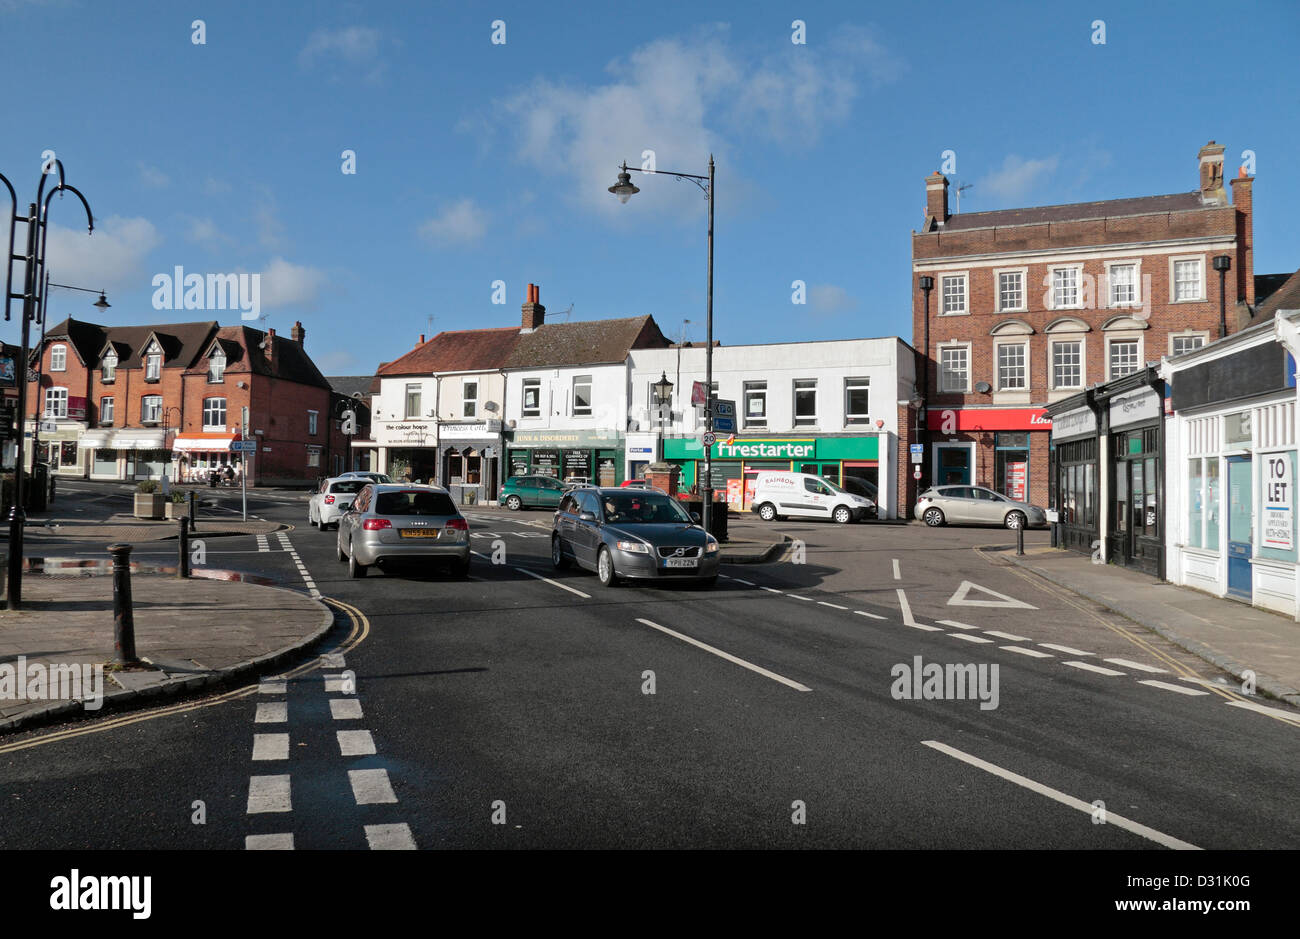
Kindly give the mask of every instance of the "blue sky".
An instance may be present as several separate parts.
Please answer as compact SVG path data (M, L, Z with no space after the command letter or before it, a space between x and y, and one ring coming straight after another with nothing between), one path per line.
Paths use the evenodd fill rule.
M420 332L517 324L526 282L538 282L548 311L585 319L652 313L667 333L704 338L705 200L689 183L633 174L642 191L624 206L608 193L620 163L654 149L658 168L704 174L711 151L718 162L714 334L724 344L898 334L909 340L909 234L922 220L925 176L953 149L968 211L1193 190L1198 148L1212 138L1226 146L1227 175L1235 175L1244 149L1256 153L1256 273L1300 268L1292 215L1300 199L1299 73L1293 57L1300 5L1179 3L870 4L858 3L400 3L0 0L6 132L0 139L0 170L16 184L22 210L34 197L44 150L53 148L96 212L98 232L88 239L74 199L55 200L48 263L53 280L108 290L113 309L99 315L89 295L52 291L49 313L123 324L214 318L234 324L239 313L154 310L152 278L181 264L187 273L261 272L263 323L285 333L301 319L310 352L326 374L364 374L411 348ZM808 284L808 304L791 305L792 281ZM806 23L806 45L791 43L793 20ZM344 149L356 152L356 174L342 173ZM505 21L505 44L492 44L493 20ZM506 283L505 305L491 303L496 280ZM204 20L205 44L194 44L193 19ZM1093 43L1095 20L1105 21L1105 44ZM17 341L16 319L0 335Z

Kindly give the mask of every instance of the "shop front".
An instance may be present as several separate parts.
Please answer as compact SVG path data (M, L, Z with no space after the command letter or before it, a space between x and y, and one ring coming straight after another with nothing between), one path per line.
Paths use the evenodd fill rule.
M210 473L229 465L240 475L243 471L243 451L232 451L232 444L242 439L239 433L203 432L178 435L173 442L173 463L172 472L177 482L206 484Z
M1170 429L1170 508L1173 515L1168 534L1169 580L1297 617L1298 538L1295 487L1297 476L1295 358L1274 335L1272 322L1261 327L1244 331L1211 346L1166 365L1175 416Z
M718 440L710 451L712 489L725 495L730 511L740 512L749 511L758 472L766 471L802 472L817 475L855 492L876 493L870 497L886 510L892 503L893 480L882 477L879 470L883 433L858 436L736 438L730 442ZM663 442L665 460L681 467L680 487L697 491L704 468L704 449L698 438L668 437Z
M1107 532L1106 561L1164 578L1164 508L1163 433L1164 395L1149 386L1131 388L1139 382L1154 381L1163 386L1152 367L1097 390L1097 398L1108 407L1109 429L1107 448L1109 458Z
M930 444L930 485L981 485L1014 499L1045 506L1048 502L1049 436L1052 425L1045 408L932 408L926 412Z
M80 430L76 427L60 426L58 430L41 432L38 438L37 461L48 463L51 473L65 476L85 476L87 468L79 447Z
M501 451L501 422L496 420L470 422L443 422L439 428L439 442L440 478L452 493L454 499L461 504L479 503L494 499L499 485L499 465Z
M1052 458L1053 498L1049 504L1057 513L1057 529L1060 547L1090 555L1100 546L1100 520L1101 508L1099 488L1098 435L1097 415L1092 406L1090 394L1086 392L1056 403L1047 410L1052 424L1051 450Z
M623 473L624 457L624 438L617 433L598 431L518 431L506 435L507 464L509 476L540 475L563 480L573 478L588 479L599 486L619 486L626 477Z
M439 470L438 429L436 421L432 420L406 419L408 420L376 422L374 426L380 463L378 471L386 473L396 480L406 480L426 482L440 482Z

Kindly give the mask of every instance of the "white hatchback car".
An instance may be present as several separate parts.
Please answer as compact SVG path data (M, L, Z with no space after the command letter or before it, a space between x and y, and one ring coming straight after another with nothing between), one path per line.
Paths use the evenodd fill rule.
M357 494L370 480L361 476L346 476L326 479L321 482L317 492L312 495L309 502L309 523L318 527L324 532L331 524L336 526L340 517L351 505Z

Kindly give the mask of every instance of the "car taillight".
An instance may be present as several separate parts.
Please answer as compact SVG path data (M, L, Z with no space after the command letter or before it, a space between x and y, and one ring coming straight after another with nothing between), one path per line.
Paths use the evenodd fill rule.
M326 495L324 500L325 504L334 504L336 500L334 495Z
M449 530L468 531L469 527L467 520L460 518L456 518L450 520L444 527Z
M392 528L391 521L386 518L372 518L364 520L363 529L372 531Z

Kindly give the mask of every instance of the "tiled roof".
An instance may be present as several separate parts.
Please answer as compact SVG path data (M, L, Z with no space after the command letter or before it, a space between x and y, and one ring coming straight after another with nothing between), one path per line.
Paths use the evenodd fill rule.
M359 395L364 398L370 394L370 387L374 377L370 375L362 376L327 376L326 378L334 392L349 397Z
M512 355L505 364L504 368L526 368L623 362L632 348L665 347L669 344L650 315L627 318L557 323L545 323L533 332L520 334Z
M150 325L106 327L69 318L46 330L46 339L66 339L75 347L83 362L92 367L98 362L98 355L108 342L112 342L119 355L119 368L139 368L142 364L141 354L150 336L156 336L164 353L164 367L189 368L206 350L207 343L218 324L213 321Z
M1274 317L1277 311L1300 309L1300 271L1297 271L1286 280L1283 285L1274 291L1257 306L1251 320L1252 325Z
M442 332L395 360L380 366L376 374L386 377L486 370L502 368L514 349L520 331L518 327Z
M1198 210L1207 207L1202 205L1199 192L1181 193L1091 202L965 213L951 215L940 231L947 232L983 228L1036 224Z
M331 386L320 372L301 344L288 337L276 335L273 339L273 357L269 361L260 345L269 338L263 331L240 325L219 328L216 337L227 354L226 372L236 374L246 372L327 389ZM203 360L195 363L190 371L207 371L207 361Z

